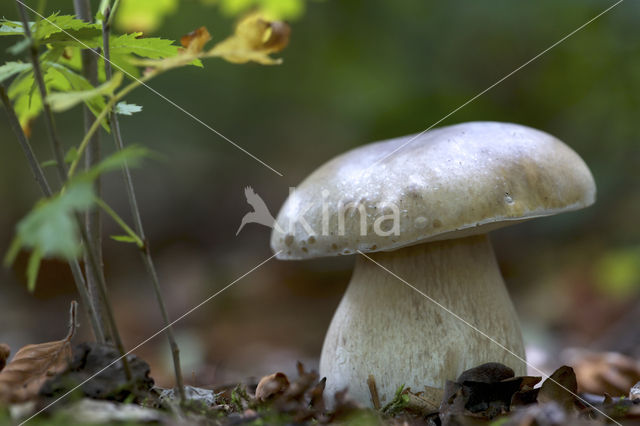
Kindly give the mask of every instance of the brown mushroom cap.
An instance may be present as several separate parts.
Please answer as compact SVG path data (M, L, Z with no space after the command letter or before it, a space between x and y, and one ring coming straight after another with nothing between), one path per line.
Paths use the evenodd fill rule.
M572 149L556 138L542 131L516 124L492 122L470 122L427 131L408 144L410 136L370 144L354 149L327 162L304 180L287 199L278 216L271 238L271 246L281 259L298 259L377 251L390 251L400 247L431 241L462 237L482 233L525 220L584 208L595 201L596 188L592 175L584 162ZM392 231L394 207L397 211L397 233ZM361 210L366 215L366 232L362 232ZM376 221L383 232L375 232ZM340 216L344 217L342 228Z

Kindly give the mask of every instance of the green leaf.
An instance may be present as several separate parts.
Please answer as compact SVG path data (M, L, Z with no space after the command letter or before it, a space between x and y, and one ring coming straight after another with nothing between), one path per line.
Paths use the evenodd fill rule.
M8 62L1 66L0 67L0 83L15 75L20 73L31 68L31 63L24 63L17 61L15 62Z
M18 21L12 21L2 18L0 21L0 36L5 35L13 36L18 35L22 35L24 34L22 22ZM30 21L30 28L33 32L33 30L35 23Z
M22 246L22 243L16 235L13 240L3 260L3 266L8 267L13 264Z
M59 15L58 12L46 18L39 20L35 25L34 37L38 40L45 40L53 34L68 31L77 31L83 29L101 30L96 24L92 24L76 18L74 15Z
M47 160L40 163L42 164L40 164L42 168L52 167L57 165L57 161L52 159L51 160Z
M94 166L90 169L76 176L72 181L85 181L87 180L92 181L102 174L113 170L117 170L126 164L130 167L134 167L140 164L142 159L151 156L152 152L146 148L135 145L131 145L123 149L112 154L104 159L98 164Z
M73 183L61 194L51 198L42 200L33 208L29 214L17 224L17 238L23 248L38 250L41 257L50 256L58 257L69 260L78 256L81 250L79 236L75 217L75 213L86 211L94 202L93 186L89 181Z
M112 235L111 238L116 241L126 243L130 243L137 244L137 240L134 238L128 235Z
M172 40L153 37L142 37L141 31L132 33L114 36L110 37L110 49L112 57L119 56L121 57L134 54L144 58L159 59L176 56L178 52L178 46L174 45ZM45 41L49 44L58 47L71 46L81 48L95 48L102 47L103 43L101 32L97 32L87 28L76 31L69 31L68 34L62 33L54 34Z
M85 22L76 18L74 15L61 15L57 12L47 17L36 22L29 23L32 36L38 41L45 40L52 35L58 33L79 31L83 29L90 30L95 34L99 33L101 30L98 25ZM22 22L3 19L0 22L0 35L23 35L24 33Z
M40 265L42 258L42 253L39 248L35 248L32 252L28 262L27 271L28 289L31 293L35 290L36 282L39 271Z
M142 33L136 32L113 37L110 41L112 54L122 55L133 54L146 58L155 59L159 59L178 55L178 46L174 45L172 40L152 37L148 38L141 37Z
M75 147L71 147L64 157L64 162L67 163L71 163L76 160L78 156L78 152L76 148Z
M135 113L142 111L142 106L134 104L129 104L125 102L120 102L116 104L115 108L115 112L118 114L130 116L134 114Z
M87 103L96 98L100 98L104 95L112 96L114 91L119 87L122 82L123 77L123 73L116 73L110 81L106 82L99 86L88 90L78 91L72 91L53 93L47 96L47 101L53 110L57 112L65 111L73 107L82 102L87 102Z
M18 42L8 48L7 49L7 53L8 52L15 56L21 55L22 53L26 52L29 48L31 44L30 40L26 38L24 38Z

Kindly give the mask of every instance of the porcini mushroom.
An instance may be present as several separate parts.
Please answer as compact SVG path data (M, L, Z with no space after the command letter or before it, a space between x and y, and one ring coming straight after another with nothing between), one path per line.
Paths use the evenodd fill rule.
M389 401L400 384L419 392L426 386L442 388L446 380L453 380L463 371L486 362L500 362L512 368L518 376L525 373L524 350L518 319L502 279L487 233L498 228L535 218L583 208L595 202L595 182L586 164L569 146L545 132L512 123L472 122L435 129L415 137L411 136L364 145L337 157L317 169L292 192L279 213L270 243L280 259L299 259L359 253L350 283L328 329L320 360L320 375L326 377L327 394L348 387L350 397L371 406L367 377L374 375L381 401Z

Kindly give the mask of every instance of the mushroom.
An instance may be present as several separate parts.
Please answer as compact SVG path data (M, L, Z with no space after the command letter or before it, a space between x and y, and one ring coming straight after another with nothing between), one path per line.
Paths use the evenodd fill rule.
M358 253L352 278L327 331L320 361L320 375L325 376L328 395L347 387L352 398L371 406L367 377L374 376L382 403L391 399L400 384L419 391L425 386L441 388L469 368L488 362L500 362L512 368L518 376L526 373L524 348L518 320L499 270L487 232L530 219L584 208L595 201L595 182L586 164L572 149L550 134L517 124L492 122L471 122L435 129L422 134L364 145L332 159L307 177L289 196L279 214L271 238L271 246L280 259L301 259Z

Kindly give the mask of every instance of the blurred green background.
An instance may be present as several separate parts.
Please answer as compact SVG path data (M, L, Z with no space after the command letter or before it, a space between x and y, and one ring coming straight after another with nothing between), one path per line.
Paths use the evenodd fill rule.
M178 316L270 256L269 229L251 224L235 237L242 216L249 211L242 189L249 184L263 197L275 216L290 188L331 157L364 143L421 131L614 3L594 0L534 1L335 0L298 2L272 0L262 2L284 8L293 19L291 41L281 66L236 65L210 59L203 69L191 67L160 76L149 85L285 175L278 176L143 87L126 99L145 107L142 113L120 120L126 142L144 145L163 154L166 161L150 161L134 172L141 208L172 317ZM586 210L533 221L494 232L492 237L503 274L520 316L532 363L553 368L563 347L575 346L614 350L640 356L640 267L640 36L640 3L629 1L620 5L444 121L442 125L474 120L510 121L538 128L557 136L579 153L591 168L598 186L598 202ZM296 358L315 368L326 329L348 281L353 257L297 262L271 261L177 324L187 381L198 386L226 383L279 370L293 371ZM22 253L13 269L0 272L0 340L15 349L25 344L61 338L65 333L68 303L76 294L66 265L51 259L43 265L35 295L27 293L24 274L27 253ZM131 347L161 328L160 317L142 265L134 248L108 240L104 243L107 278L126 347ZM3 112L0 116L0 250L6 251L18 221L40 196ZM147 34L175 39L204 24L217 41L232 33L235 18L228 12L249 2L182 0ZM170 357L165 339L161 335L136 352L152 363L152 374L161 385L171 385ZM78 108L56 117L61 137L68 147L81 139L82 111ZM120 177L116 172L104 181L105 198L128 220L128 208ZM32 139L40 160L52 158L41 118L34 124ZM30 5L72 14L72 0L28 1ZM0 15L18 20L14 4L2 1ZM17 40L0 39L1 62L12 59L6 48ZM117 233L114 223L105 221L105 233ZM104 151L111 151L112 140L103 134ZM80 339L90 335L88 323L84 320Z

